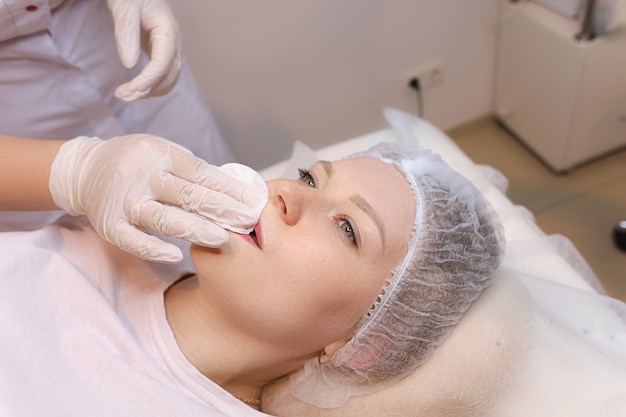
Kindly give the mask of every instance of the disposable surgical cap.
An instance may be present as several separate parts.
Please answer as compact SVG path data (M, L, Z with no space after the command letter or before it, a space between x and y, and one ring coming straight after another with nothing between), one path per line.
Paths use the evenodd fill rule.
M289 386L292 394L301 400L325 408L339 407L353 395L362 395L385 388L412 372L421 364L425 362L433 351L445 338L489 282L502 257L504 244L503 232L498 216L475 186L468 180L451 168L437 155L420 147L388 143L383 143L347 158L370 156L395 166L402 172L412 189L416 204L416 216L406 256L391 274L382 292L362 321L354 335L329 362L321 364L317 359L308 361L303 368L290 376Z

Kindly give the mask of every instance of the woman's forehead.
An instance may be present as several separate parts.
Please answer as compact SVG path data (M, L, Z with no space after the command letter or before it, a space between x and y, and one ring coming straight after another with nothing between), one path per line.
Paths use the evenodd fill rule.
M358 178L366 178L369 182L373 178L379 178L383 182L391 186L399 186L400 189L409 184L403 173L395 166L380 160L380 159L368 156L362 156L333 162L321 161L319 162L326 172L338 173L343 171L343 175L352 175Z

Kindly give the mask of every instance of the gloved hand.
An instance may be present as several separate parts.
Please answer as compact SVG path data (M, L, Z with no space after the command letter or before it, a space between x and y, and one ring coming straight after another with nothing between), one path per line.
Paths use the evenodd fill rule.
M176 263L183 259L180 249L140 230L151 229L164 235L178 237L204 246L219 247L228 241L228 233L214 222L247 232L254 227L267 200L267 188L261 177L248 167L238 166L247 170L242 181L197 158L185 148L159 137L143 134L136 134L117 137L107 141L96 138L80 137L63 144L52 164L49 185L54 202L71 215L86 215L94 228L102 237L124 250L144 259L166 263Z
M179 77L182 64L182 43L178 24L169 6L165 0L108 0L108 5L114 21L116 43L121 62L129 69L137 64L142 46L145 52L149 55L150 61L140 74L129 82L121 85L116 90L115 95L118 99L129 102L141 99L150 96L157 96L165 94L173 88Z

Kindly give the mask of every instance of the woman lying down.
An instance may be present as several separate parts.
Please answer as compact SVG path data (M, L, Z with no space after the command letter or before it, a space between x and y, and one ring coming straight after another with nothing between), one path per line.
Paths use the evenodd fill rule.
M290 395L321 408L340 407L352 397L372 393L394 384L426 362L489 283L501 260L504 242L498 217L475 187L429 151L400 145L384 144L335 162L322 161L300 172L300 179L268 181L269 199L252 234L229 233L229 241L222 248L190 247L195 271L183 271L177 266L145 262L104 241L83 219L64 217L56 223L32 232L8 232L0 234L2 330L0 414L7 416L45 415L108 416L250 416L280 412L263 399L264 389L279 379L287 384Z

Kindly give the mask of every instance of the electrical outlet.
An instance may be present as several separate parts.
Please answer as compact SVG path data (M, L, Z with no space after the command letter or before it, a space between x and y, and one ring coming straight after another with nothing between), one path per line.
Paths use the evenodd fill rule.
M434 61L418 66L411 70L407 71L404 75L404 80L406 81L406 85L410 88L409 83L412 78L419 78L420 82L420 87L423 89L428 89L443 84L444 78L443 65L438 61Z

